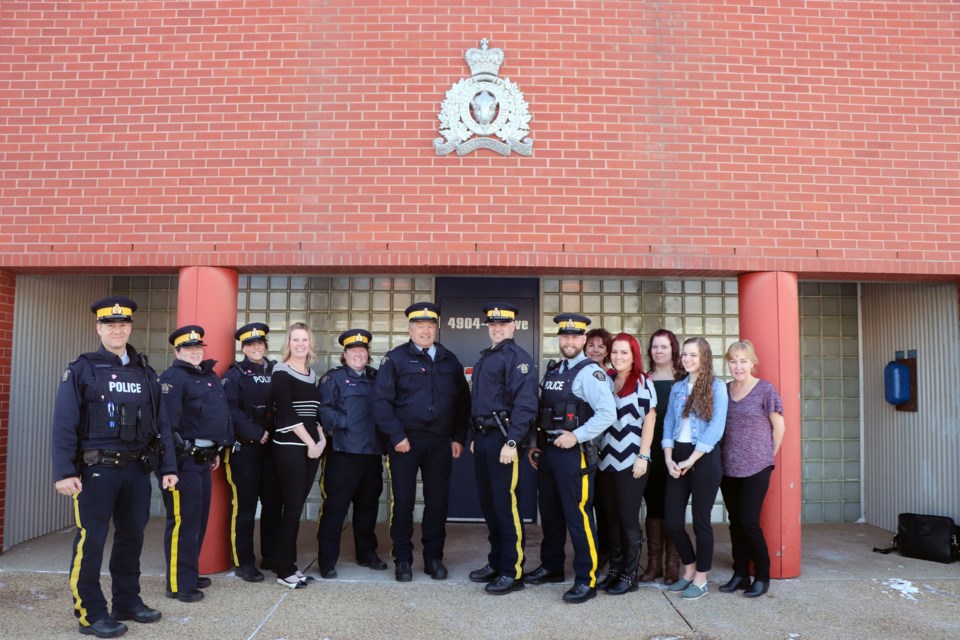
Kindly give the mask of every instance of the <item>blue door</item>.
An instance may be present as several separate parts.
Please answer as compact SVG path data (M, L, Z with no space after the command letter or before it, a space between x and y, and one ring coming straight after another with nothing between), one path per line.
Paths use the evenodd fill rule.
M482 311L483 304L493 301L506 301L519 307L515 342L533 356L534 363L539 362L539 280L534 278L477 278L437 277L436 282L436 301L442 312L439 341L456 354L465 367L468 380L482 350L491 346ZM457 521L483 520L478 500L473 464L473 457L468 448L461 457L453 463L450 493L449 519ZM536 495L536 473L528 463L524 453L520 466L520 512L525 521L535 521L537 512Z

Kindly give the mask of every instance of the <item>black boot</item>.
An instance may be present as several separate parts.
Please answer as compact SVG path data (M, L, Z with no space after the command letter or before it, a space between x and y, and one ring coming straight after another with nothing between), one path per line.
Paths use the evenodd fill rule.
M638 531L636 537L627 543L627 547L623 558L624 563L620 572L620 579L616 582L608 586L606 590L609 595L621 595L638 589L638 580L639 564L642 548L642 540Z
M767 593L769 588L769 580L757 580L755 579L748 589L744 592L744 596L748 598L755 598L763 595Z
M746 590L750 585L750 580L749 576L741 576L734 574L728 582L719 587L719 591L726 593L732 593L738 590Z
M620 570L611 564L611 569L601 581L597 583L595 588L599 591L605 591L612 585L616 583L621 579Z

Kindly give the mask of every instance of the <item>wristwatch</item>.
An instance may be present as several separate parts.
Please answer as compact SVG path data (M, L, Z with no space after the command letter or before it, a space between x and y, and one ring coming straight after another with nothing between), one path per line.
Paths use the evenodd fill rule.
M506 441L506 446L507 446L514 449L517 447L517 443L514 439L510 439Z

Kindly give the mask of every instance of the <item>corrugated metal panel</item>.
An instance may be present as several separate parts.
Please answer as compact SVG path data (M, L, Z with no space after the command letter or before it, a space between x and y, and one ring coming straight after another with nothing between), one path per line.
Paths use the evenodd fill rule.
M896 529L898 512L913 512L946 515L960 521L960 420L960 332L958 328L958 291L955 285L870 285L862 285L862 332L864 419L863 425L865 516L867 522L892 531ZM898 350L917 349L918 412L898 412L884 400L883 369Z
M50 453L51 423L56 389L65 365L80 353L98 348L98 341L89 303L107 294L109 281L106 277L55 277L17 276L14 315L13 356L14 365L11 386L6 507L3 550L20 542L73 524L70 500L56 493L53 487Z

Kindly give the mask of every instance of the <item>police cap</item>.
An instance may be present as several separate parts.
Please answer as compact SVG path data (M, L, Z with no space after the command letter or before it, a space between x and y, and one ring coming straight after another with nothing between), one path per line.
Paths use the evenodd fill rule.
M252 342L259 341L266 341L266 337L269 332L269 326L263 323L255 322L244 325L237 330L234 335L235 339L241 342L241 346Z
M439 323L440 307L430 302L418 302L406 307L405 314L410 322L429 321Z
M200 325L186 325L175 330L169 336L169 342L176 348L194 346L208 346L203 342L204 330Z
M509 303L500 301L489 303L483 307L483 311L486 317L486 323L509 323L514 321L519 309L515 306Z
M587 326L591 324L591 320L584 315L572 313L562 313L554 317L553 321L558 324L558 335L563 334L585 334Z
M97 321L102 323L129 322L133 322L133 312L137 310L137 303L130 298L117 296L111 296L102 299L90 305L91 311L96 315Z
M338 338L339 344L343 346L345 350L354 347L365 347L369 350L372 337L370 332L363 329L351 329L342 333Z

